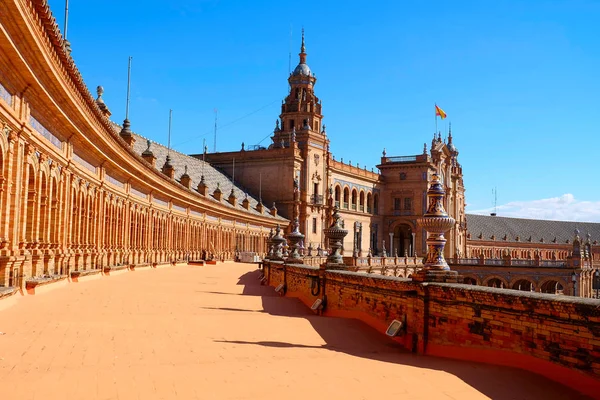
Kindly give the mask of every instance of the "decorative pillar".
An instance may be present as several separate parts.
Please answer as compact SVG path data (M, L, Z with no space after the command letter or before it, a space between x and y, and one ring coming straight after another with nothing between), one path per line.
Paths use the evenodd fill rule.
M341 249L343 244L343 240L349 232L342 228L342 220L338 213L338 208L334 206L333 217L333 222L331 226L323 230L325 236L328 240L331 248L331 251L328 257L325 265L327 269L341 268L345 267L341 253Z
M458 273L455 271L451 271L444 257L444 249L446 242L444 234L454 226L455 221L445 210L443 204L445 191L440 181L439 175L435 172L432 176L432 181L427 194L427 198L428 208L425 214L417 220L418 225L425 229L428 233L427 242L427 254L423 269L414 274L412 279L415 281L426 282L458 282Z
M389 232L389 236L390 256L393 256L394 254L393 244L394 234L393 232Z
M410 234L412 235L411 248L410 255L413 257L417 256L416 255L415 249L416 239L416 234L417 233L413 232Z
M279 223L276 228L275 233L271 240L273 248L273 253L271 257L270 255L270 260L276 260L283 261L283 251L286 241L286 240L281 234L281 229Z
M285 261L288 263L302 263L302 258L298 251L300 246L300 242L303 240L305 236L299 232L299 220L297 215L293 223L293 227L292 232L287 235L287 238L291 245L292 251Z

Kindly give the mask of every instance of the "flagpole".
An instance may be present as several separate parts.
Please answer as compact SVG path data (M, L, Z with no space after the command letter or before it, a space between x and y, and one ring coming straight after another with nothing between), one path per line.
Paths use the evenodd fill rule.
M438 131L437 122L437 117L438 117L437 113L437 109L435 107L434 110L435 126L434 138L436 136ZM438 104L434 103L436 107L438 106L436 105Z

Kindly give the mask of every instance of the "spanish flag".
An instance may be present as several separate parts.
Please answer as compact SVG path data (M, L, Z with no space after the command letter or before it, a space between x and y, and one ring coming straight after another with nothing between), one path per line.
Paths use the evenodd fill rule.
M446 114L443 110L436 105L435 106L435 115L440 117L441 119L445 119L447 115Z

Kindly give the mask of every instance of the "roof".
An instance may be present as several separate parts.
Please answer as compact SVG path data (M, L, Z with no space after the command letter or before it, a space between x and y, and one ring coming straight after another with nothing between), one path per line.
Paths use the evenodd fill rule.
M180 183L180 178L184 173L187 165L187 173L191 180L190 189L200 195L196 190L201 178L202 174L204 174L206 184L208 188L206 199L213 202L222 204L224 206L254 215L261 215L268 218L273 218L282 222L288 220L280 216L272 217L268 212L269 207L265 206L266 211L262 214L255 209L259 201L243 187L237 184L234 185L234 192L237 198L237 204L235 207L225 199L229 197L232 187L231 179L224 173L212 166L208 163L196 158L183 154L171 149L170 152L171 164L175 171L175 180ZM150 149L156 158L156 169L161 171L166 159L168 148L165 146L150 140L151 145ZM140 135L134 133L135 142L133 147L133 151L140 155L148 149L148 139ZM223 195L223 200L219 201L211 195L217 187L218 183ZM246 192L250 203L249 211L242 207L242 202L246 196ZM113 123L118 133L121 128L118 124Z
M312 76L311 70L310 69L308 65L304 63L301 63L297 65L292 74L295 76L301 75L308 76Z
M585 242L587 234L590 234L592 243L597 243L600 239L600 223L586 222L541 220L505 217L485 215L467 214L466 217L468 234L472 235L469 240L474 241L489 241L494 234L496 241L517 242L516 238L519 237L519 242L528 242L531 237L531 243L552 243L561 244L572 243L575 236L575 230L578 229L582 242Z

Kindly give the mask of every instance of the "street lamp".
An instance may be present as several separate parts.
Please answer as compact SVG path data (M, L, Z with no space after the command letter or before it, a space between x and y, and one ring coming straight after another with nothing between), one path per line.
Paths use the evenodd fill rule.
M600 270L598 269L596 269L594 274L595 280L595 284L596 296L595 296L598 300L599 296L600 284Z
M573 272L571 276L571 278L573 285L573 295L576 296L577 296L576 289L577 276L575 272Z

